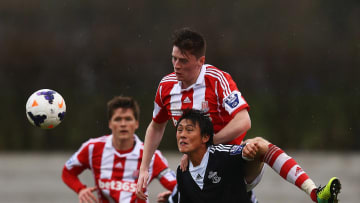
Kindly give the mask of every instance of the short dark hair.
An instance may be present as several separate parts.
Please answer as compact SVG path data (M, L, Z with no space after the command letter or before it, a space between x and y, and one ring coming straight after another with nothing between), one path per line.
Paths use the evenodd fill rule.
M201 134L201 136L204 136L209 135L209 141L205 144L208 146L213 144L213 137L214 133L213 129L213 125L211 121L209 116L208 116L203 112L198 110L192 109L186 109L183 114L180 118L178 122L177 121L176 129L178 129L179 123L184 119L190 120L192 123L196 125L196 123L198 123L200 128Z
M108 111L107 112L108 116L108 120L110 121L116 109L121 108L128 109L132 109L134 114L135 119L138 121L139 119L140 113L140 109L138 103L131 97L119 96L115 96L114 98L110 100L107 104Z
M176 30L173 35L173 46L174 46L178 47L183 54L187 51L191 52L190 53L198 58L202 56L205 56L206 48L206 42L203 36L199 33L190 29L191 28L181 28L183 29Z

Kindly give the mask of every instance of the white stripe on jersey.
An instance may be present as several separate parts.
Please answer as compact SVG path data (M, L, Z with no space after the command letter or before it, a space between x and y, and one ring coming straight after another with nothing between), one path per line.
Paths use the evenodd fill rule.
M223 92L224 98L225 96L227 93L226 94L226 89L223 83L221 82L219 77L210 73L205 74L213 77L220 81L220 85L224 91Z
M155 101L154 103L153 118L155 118L159 113L161 109L161 108Z
M95 138L91 139L84 143L82 145L79 150L75 152L65 164L66 168L69 170L70 170L74 167L78 166L82 166L82 165L78 159L78 156L81 151L86 147L87 147L87 145L91 143L100 142L105 140L107 140L103 138L106 136L101 136L103 137ZM91 160L89 157L89 161Z
M94 144L90 144L92 145L89 145L88 157L90 169L92 169L93 168L92 159L93 154Z
M221 113L220 108L221 105L219 101L219 96L217 90L218 81L215 81L215 92L217 104L217 110L219 119L220 118L222 118L221 114L220 111Z
M129 192L122 191L121 193L120 191L119 203L125 202L129 202L129 201L132 197L133 193Z
M181 107L182 105L181 100L182 94L177 94L173 93L178 91L178 88L180 88L178 84L175 84L172 89L170 93L171 96L170 101L171 106L170 107L171 112L172 116L181 116L182 114Z
M210 68L208 68L207 71L208 74L212 74L212 76L218 78L224 91L225 92L224 97L228 96L231 92L231 90L228 82L224 75L218 70Z
M206 89L205 84L202 84L201 87L193 88L194 92L193 93L193 107L192 107L193 109L202 110L202 102L205 101L205 93Z
M175 74L171 74L171 75L166 76L163 78L162 79L160 82L160 83L164 82L173 81L177 81L176 75Z
M137 169L139 156L141 154L135 154L138 156L131 156L131 159L129 158L125 160L125 164L124 169L123 176L122 180L125 181L131 182L135 182L133 177L134 169Z
M100 171L100 179L111 179L112 175L112 170L108 170L114 168L114 157L115 151L113 147L109 147L109 143L111 146L112 139L108 139L104 147L102 155ZM111 138L111 136L108 137Z
M219 76L221 78L220 82L224 83L224 85L230 94L231 91L228 81L225 77L223 73L223 72L220 71L220 70L212 68L209 68L208 71Z
M161 86L159 87L159 91L160 97L161 99L160 99L162 103L162 95L163 94L161 94L163 86ZM163 106L163 103L162 104Z

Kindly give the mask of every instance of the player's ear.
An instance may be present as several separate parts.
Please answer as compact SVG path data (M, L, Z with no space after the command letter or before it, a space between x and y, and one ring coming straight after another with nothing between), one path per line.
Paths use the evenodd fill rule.
M205 63L205 56L201 56L199 59L199 62L201 66Z
M108 128L111 129L111 120L108 120Z
M202 137L202 141L203 143L207 143L209 141L210 137L209 135L203 135Z

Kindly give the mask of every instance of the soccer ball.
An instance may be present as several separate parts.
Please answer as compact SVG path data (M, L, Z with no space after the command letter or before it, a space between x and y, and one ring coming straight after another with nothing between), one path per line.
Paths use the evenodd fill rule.
M26 106L26 113L27 117L31 124L32 124L43 129L51 129L57 126L64 118L66 111L66 107L65 102L61 95L55 91L48 89L41 89L32 94L27 101Z

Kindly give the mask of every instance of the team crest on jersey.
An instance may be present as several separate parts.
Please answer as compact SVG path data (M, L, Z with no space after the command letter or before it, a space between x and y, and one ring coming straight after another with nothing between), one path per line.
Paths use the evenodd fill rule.
M234 145L230 150L230 155L234 155L239 154L242 152L243 146L244 145Z
M208 101L204 101L202 102L201 111L205 113L209 111L209 108Z
M224 99L224 103L230 107L230 108L234 108L238 106L239 104L239 96L240 96L238 92L234 92L232 93L228 96L225 98Z
M216 170L215 172L211 171L210 170L208 177L208 178L212 180L212 183L219 183L221 181L221 177L218 176Z

